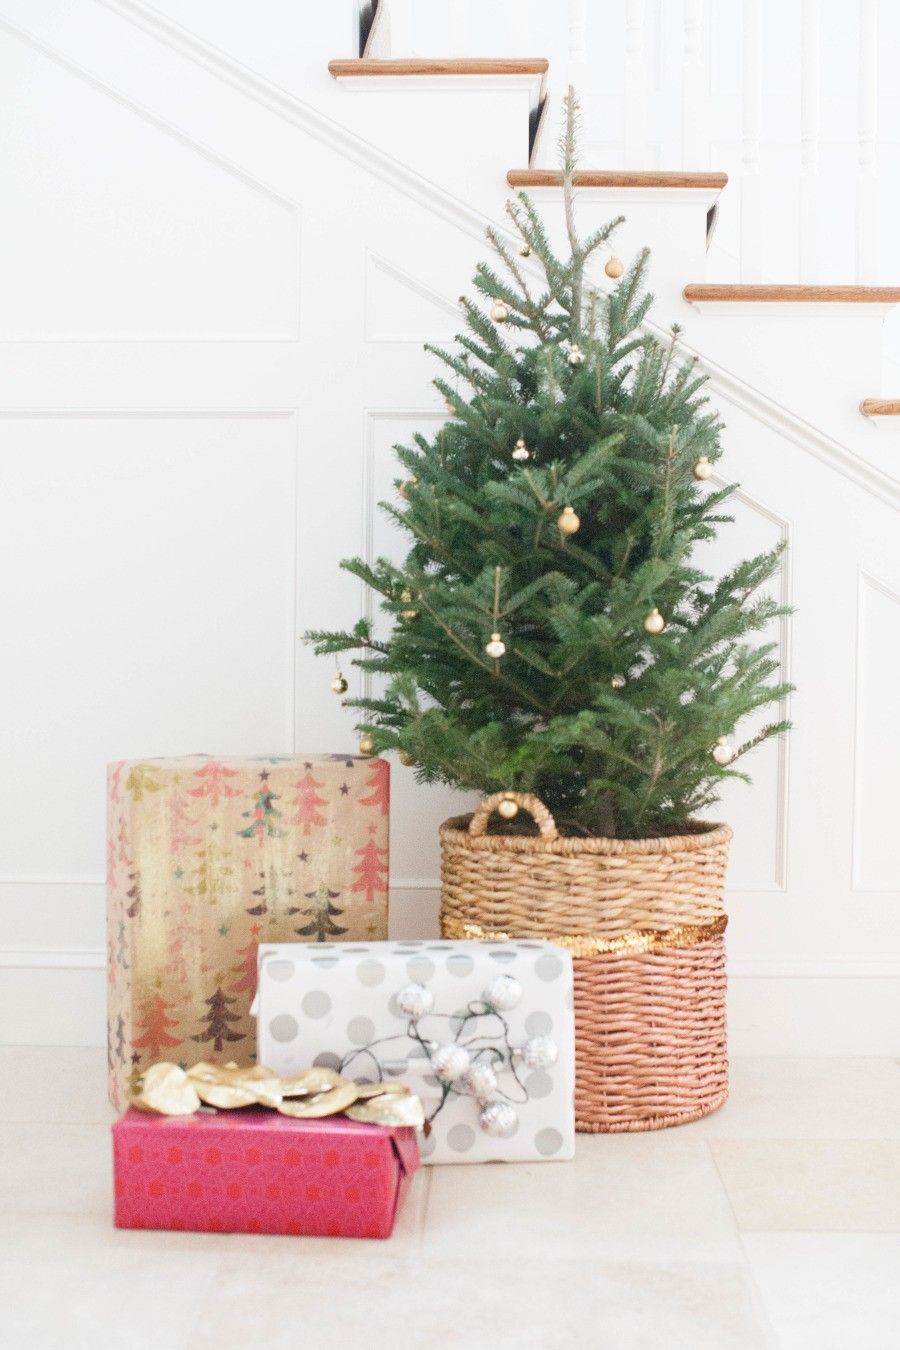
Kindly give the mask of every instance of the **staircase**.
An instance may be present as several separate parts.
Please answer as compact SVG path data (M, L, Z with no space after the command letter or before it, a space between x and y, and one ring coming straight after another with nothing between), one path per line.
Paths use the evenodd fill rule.
M0 412L3 477L0 567L23 583L6 591L3 631L16 660L4 664L8 795L0 870L0 998L10 1015L0 1036L88 1042L102 1037L103 762L194 748L332 751L352 743L350 720L327 691L331 675L296 639L308 627L349 625L359 616L360 592L337 568L340 557L390 555L401 546L376 504L394 496L393 445L440 426L446 414L423 343L452 341L488 223L502 230L507 196L524 187L542 207L551 234L563 235L559 180L552 168L553 66L542 59L412 62L391 48L386 12L342 2L312 7L270 0L265 26L246 4L108 0L85 8L0 0L0 42L11 87L28 91L29 117L7 141ZM653 331L683 325L682 360L696 353L725 423L723 481L738 481L733 528L707 559L714 569L783 540L789 545L776 593L799 612L781 636L785 675L798 685L792 739L754 755L754 791L729 790L720 809L736 828L728 897L734 1053L891 1053L900 1007L900 853L895 818L897 619L900 609L898 404L878 380L881 325L900 294L892 288L720 288L709 260L717 207L737 190L725 173L605 169L598 157L579 174L579 227L626 215L613 247L625 264L645 243L652 247ZM437 823L469 802L416 784L408 768L393 765L392 908L396 932L427 937L437 931ZM598 260L593 284L608 289L607 255ZM36 800L54 828L35 833Z

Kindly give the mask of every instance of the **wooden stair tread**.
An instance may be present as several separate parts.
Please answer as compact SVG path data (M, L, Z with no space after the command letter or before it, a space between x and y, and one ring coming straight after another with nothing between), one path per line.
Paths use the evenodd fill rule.
M795 284L785 285L763 284L693 284L683 287L683 298L689 302L754 302L885 304L900 304L900 287L845 285L809 285Z
M521 75L544 76L549 68L548 59L514 59L472 58L443 60L410 58L395 59L359 58L329 61L328 70L334 78L357 76L460 76L483 75Z
M728 181L727 174L718 172L677 172L610 170L582 170L574 172L573 181L575 187L648 188L674 188L723 189ZM564 178L561 171L542 169L522 169L507 172L507 183L513 187L560 187Z
M873 398L869 398L861 401L859 405L860 412L866 416L900 416L900 399L892 400Z

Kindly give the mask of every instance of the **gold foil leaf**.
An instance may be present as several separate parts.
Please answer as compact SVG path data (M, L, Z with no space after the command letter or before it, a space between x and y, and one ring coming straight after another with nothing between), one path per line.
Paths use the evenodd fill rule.
M344 1111L356 1101L358 1093L356 1084L343 1082L329 1090L297 1100L283 1101L278 1109L281 1114L297 1118L316 1118L330 1116Z
M233 1064L222 1066L201 1063L188 1071L188 1076L193 1083L200 1098L204 1103L223 1109L234 1109L256 1104L278 1109L281 1099L281 1084L279 1078L263 1066L240 1068Z
M325 1092L341 1085L347 1081L333 1069L322 1066L314 1066L281 1081L281 1093L283 1098L304 1097Z
M386 1126L403 1126L422 1127L424 1123L424 1109L420 1099L410 1093L387 1093L361 1101L347 1108L345 1114L352 1120Z
M178 1065L162 1062L149 1067L143 1075L141 1091L132 1099L132 1103L138 1110L173 1116L191 1115L200 1108L200 1099L194 1086L185 1072Z
M405 1084L394 1081L389 1082L363 1083L357 1083L357 1098L361 1100L385 1095L409 1095L410 1089Z

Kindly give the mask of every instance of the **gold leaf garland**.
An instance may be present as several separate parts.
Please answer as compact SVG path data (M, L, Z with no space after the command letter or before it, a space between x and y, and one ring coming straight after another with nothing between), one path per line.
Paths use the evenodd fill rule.
M575 958L609 954L637 954L673 948L683 948L721 936L727 926L727 916L722 916L708 923L697 925L678 925L664 930L638 929L609 938L603 938L587 935L551 934L511 934L500 930L486 929L477 924L447 917L442 921L443 935L451 939L471 939L497 942L514 940L523 936L540 938L551 941L565 948Z
M424 1116L422 1102L400 1083L355 1083L327 1067L312 1067L283 1080L262 1065L241 1068L232 1062L223 1066L201 1063L186 1070L175 1064L160 1062L144 1071L140 1088L130 1100L137 1110L168 1116L194 1115L204 1105L225 1111L258 1104L293 1118L312 1119L344 1114L351 1119L388 1126L423 1126Z

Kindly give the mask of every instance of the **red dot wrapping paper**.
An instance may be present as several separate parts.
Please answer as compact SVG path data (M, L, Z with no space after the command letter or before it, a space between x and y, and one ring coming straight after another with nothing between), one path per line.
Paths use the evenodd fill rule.
M386 760L340 755L299 755L232 759L204 756L117 762L108 767L107 897L108 1057L110 1100L121 1110L144 1068L162 1059L188 1066L201 1061L247 1063L255 1055L255 1025L248 1012L256 988L257 948L261 942L336 942L384 939L387 935L389 768Z
M242 1110L180 1117L154 1116L130 1109L112 1127L113 1140L116 1226L122 1228L373 1238L388 1238L419 1160L415 1131L408 1127L387 1128L336 1117L297 1121L257 1107Z

